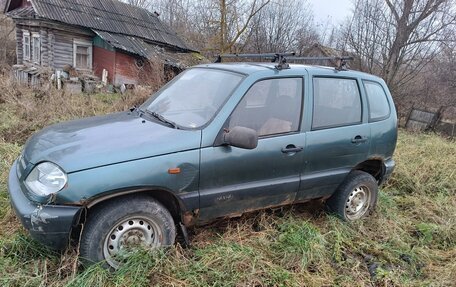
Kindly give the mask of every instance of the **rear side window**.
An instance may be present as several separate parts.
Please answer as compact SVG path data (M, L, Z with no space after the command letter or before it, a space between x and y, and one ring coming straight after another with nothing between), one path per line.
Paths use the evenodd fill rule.
M313 78L314 92L314 102L312 128L317 129L328 128L332 127L349 125L361 123L362 119L362 108L360 94L357 81L353 79L331 78Z
M369 116L370 120L380 120L388 117L390 113L390 109L386 94L383 88L379 83L368 81L364 81L364 86L366 91L369 109Z

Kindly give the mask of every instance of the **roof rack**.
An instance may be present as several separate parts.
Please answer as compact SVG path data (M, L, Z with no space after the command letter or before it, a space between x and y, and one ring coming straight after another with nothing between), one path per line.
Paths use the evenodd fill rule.
M337 65L335 69L338 71L343 71L347 70L347 62L355 60L352 56L332 57L296 57L294 52L290 53L274 53L252 54L223 54L218 56L215 63L221 63L223 58L259 58L268 59L275 63L279 63L274 67L278 70L289 69L290 67L287 61L319 61L323 60L332 61L336 61Z
M354 57L349 56L345 56L339 57L335 56L337 57L292 57L288 58L288 60L293 61L322 61L320 60L335 61L336 63L336 67L335 69L339 71L343 71L347 70L347 62L349 61L353 61Z
M272 63L279 63L274 67L278 70L288 69L290 68L286 57L291 57L295 56L295 52L291 52L289 53L274 53L252 54L223 54L218 56L215 62L216 63L221 63L223 58L262 58L271 60Z

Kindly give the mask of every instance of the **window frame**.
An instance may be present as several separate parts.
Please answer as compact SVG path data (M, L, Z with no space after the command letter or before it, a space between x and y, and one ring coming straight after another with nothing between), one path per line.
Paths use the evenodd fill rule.
M27 30L23 30L22 35L22 41L23 47L22 45L23 51L23 60L30 61L31 59L31 36L29 31ZM26 38L27 36L28 40L26 42ZM28 47L26 49L26 43Z
M41 63L41 37L39 33L40 32L32 32L32 34L30 38L31 42L30 43L30 61L34 63L39 64ZM38 46L37 55L35 55L35 45L34 39L38 39Z
M93 42L91 41L86 40L82 39L74 39L73 42L73 66L76 70L87 71L92 71L93 67ZM87 68L83 68L77 67L77 47L81 47L88 48L88 63Z
M391 103L390 103L388 95L382 84L373 80L363 79L362 82L364 90L366 97L368 111L368 115L369 123L374 122L382 121L388 119L391 115ZM369 102L369 96L365 84L366 82L380 86L383 92L386 99L386 101L388 105L388 113L386 116L374 118L371 117L371 114Z
M302 129L303 114L305 109L305 76L297 75L287 75L289 76L273 77L275 76L258 79L253 83L250 86L233 109L227 119L220 132L222 135L224 131L229 128L229 124L231 120L233 114L252 88L255 85L260 82L268 80L293 79L301 79L301 100L299 120L298 127L295 131L258 136L258 140L272 138L282 136L297 134L301 133Z
M312 96L311 94L312 101L312 108L311 127L311 131L316 131L335 128L344 127L354 126L363 124L364 120L364 101L359 81L359 79L355 77L339 76L317 75L313 75L311 83L312 87ZM315 105L315 89L314 80L319 78L328 79L347 80L351 80L356 82L358 93L360 100L361 113L359 122L355 122L346 124L341 124L333 125L318 127L314 127Z

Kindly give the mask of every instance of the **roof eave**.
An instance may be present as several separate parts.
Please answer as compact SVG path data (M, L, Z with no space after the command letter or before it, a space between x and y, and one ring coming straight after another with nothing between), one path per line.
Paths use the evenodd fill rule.
M3 13L6 14L7 14L10 4L11 0L7 0L5 7L4 5Z

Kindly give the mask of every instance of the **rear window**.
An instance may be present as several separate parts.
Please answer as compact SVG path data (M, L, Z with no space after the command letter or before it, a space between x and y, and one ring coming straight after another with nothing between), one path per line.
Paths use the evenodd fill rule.
M369 118L374 121L384 119L388 117L390 113L390 109L386 94L383 88L379 83L368 81L364 81L364 86L366 91L369 109Z
M362 113L361 100L357 81L353 79L331 78L313 78L314 92L314 101L312 127L314 129L318 129L357 124L362 122Z

